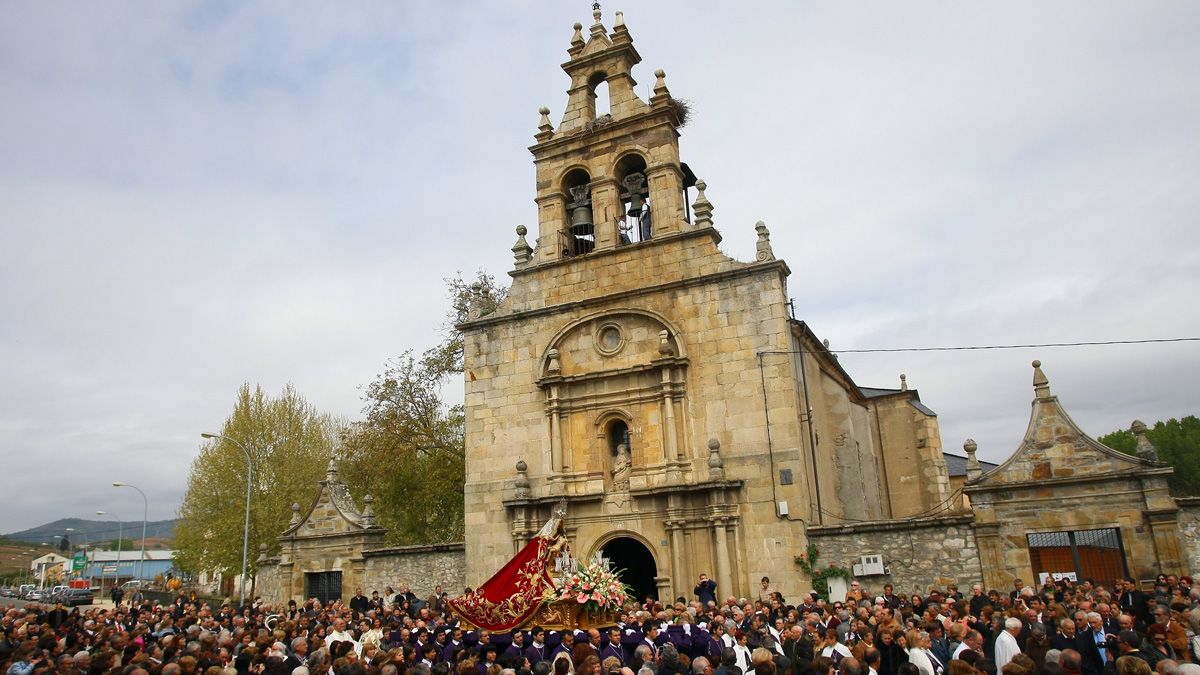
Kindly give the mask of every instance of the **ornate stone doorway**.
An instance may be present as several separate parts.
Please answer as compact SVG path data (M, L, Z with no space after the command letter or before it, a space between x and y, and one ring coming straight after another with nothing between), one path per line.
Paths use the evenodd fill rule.
M646 546L639 541L629 537L618 537L605 543L601 549L602 555L610 561L611 568L618 571L622 580L631 587L637 599L643 602L647 596L658 597L656 582L657 568L653 555Z

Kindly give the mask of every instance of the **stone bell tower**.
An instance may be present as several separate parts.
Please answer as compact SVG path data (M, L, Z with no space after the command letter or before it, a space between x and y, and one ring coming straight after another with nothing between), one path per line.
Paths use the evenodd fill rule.
M537 248L537 262L552 261L615 247L681 231L686 225L684 189L695 185L695 178L680 161L677 129L686 119L686 106L670 97L663 70L656 71L654 94L647 103L636 95L632 67L641 61L620 11L610 36L600 21L601 11L596 9L588 40L583 40L582 25L577 23L568 53L571 57L562 67L570 78L567 106L557 130L550 122L549 108L542 108L536 145L530 148L535 158L540 235ZM608 89L609 110L597 109L598 89Z
M641 60L620 11L610 33L597 6L587 35L577 23L562 67L570 79L566 108L557 127L543 106L532 152L536 168L537 240L532 248L518 225L510 294L497 310L463 322L467 469L465 496L467 585L478 585L504 564L540 527L559 498L569 502L565 525L580 560L600 555L628 572L637 592L667 599L690 594L700 572L718 581L718 595L749 594L763 575L773 576L784 593L800 591L794 558L805 550L807 464L804 459L796 359L790 356L798 338L787 311L786 264L774 257L765 225L744 231L757 239L755 261L741 263L722 254L704 184L680 161L679 130L687 120L687 106L671 96L660 69L648 102L636 94L633 69ZM760 352L782 355L760 360Z

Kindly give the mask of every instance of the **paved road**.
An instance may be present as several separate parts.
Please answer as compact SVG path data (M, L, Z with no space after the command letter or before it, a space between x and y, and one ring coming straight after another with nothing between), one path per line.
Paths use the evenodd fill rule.
M31 602L22 599L7 597L0 597L0 607L7 608L16 606L20 608ZM112 608L112 601L107 599L101 600L98 598L94 605L85 605L80 608L84 610L94 607L101 607Z

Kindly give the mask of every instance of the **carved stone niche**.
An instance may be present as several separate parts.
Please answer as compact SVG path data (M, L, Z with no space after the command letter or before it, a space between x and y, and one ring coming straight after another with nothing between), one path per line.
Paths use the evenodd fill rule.
M641 310L620 310L586 316L565 326L546 347L540 369L541 377L537 383L546 397L547 428L550 435L552 481L555 477L586 481L589 486L621 484L627 476L632 488L644 483L643 472L684 462L685 431L688 360L685 347L675 328L659 315ZM630 468L618 478L613 472L619 445L624 442Z

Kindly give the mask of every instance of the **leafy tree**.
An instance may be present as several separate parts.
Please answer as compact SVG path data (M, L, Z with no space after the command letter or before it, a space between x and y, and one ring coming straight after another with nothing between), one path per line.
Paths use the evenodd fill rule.
M463 278L461 272L453 277L445 279L451 306L442 327L443 341L422 355L422 368L432 374L446 376L463 373L463 336L457 326L475 316L483 316L493 313L507 297L507 288L498 285L494 277L480 270L474 278L469 280Z
M441 391L448 379L463 372L463 337L456 324L495 311L506 296L506 289L498 286L492 276L480 272L470 281L460 275L446 280L451 304L443 329L443 341L417 358L410 351L389 363L384 371L365 390L364 420L349 427L342 436L342 471L347 483L358 497L370 493L376 501L376 511L380 524L388 529L392 543L413 544L461 540L463 533L463 492L465 480L464 417L462 405L444 402Z
M260 545L265 543L269 552L278 551L277 536L288 527L293 502L305 503L310 499L330 460L339 428L335 420L311 407L289 384L275 397L270 397L260 388L245 384L239 389L233 411L219 433L243 444L254 459L254 468L249 543L251 575ZM219 439L206 440L192 465L175 532L176 563L184 572L217 571L227 575L241 572L247 467L244 453L234 443Z
M1147 429L1147 438L1157 448L1159 459L1174 469L1174 474L1170 481L1172 492L1179 495L1200 495L1200 418L1188 415L1180 420L1170 419L1165 422L1159 421ZM1128 430L1117 430L1098 439L1101 443L1127 454L1136 454L1137 444L1134 434Z

